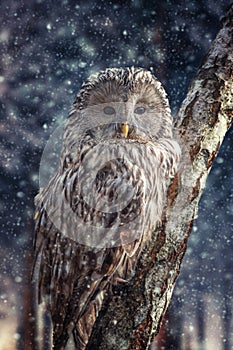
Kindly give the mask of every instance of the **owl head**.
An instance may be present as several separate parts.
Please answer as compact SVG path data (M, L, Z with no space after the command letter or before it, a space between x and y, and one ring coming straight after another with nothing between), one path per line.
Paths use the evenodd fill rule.
M132 68L109 68L96 74L90 76L82 86L80 91L76 98L71 112L66 125L64 139L68 148L81 148L85 145L93 146L98 143L106 140L114 142L121 139L121 142L158 142L162 138L172 138L172 132L171 130L172 120L169 104L165 91L160 82L153 76L151 72L140 68L130 67ZM78 146L76 142L80 142Z

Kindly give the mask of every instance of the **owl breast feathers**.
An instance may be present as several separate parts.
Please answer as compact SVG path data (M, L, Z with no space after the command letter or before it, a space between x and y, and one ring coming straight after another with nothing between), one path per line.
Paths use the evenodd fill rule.
M75 348L84 349L106 292L111 284L129 280L133 275L136 262L144 245L160 221L170 178L176 173L180 155L180 149L172 134L172 119L166 94L161 84L151 73L140 68L128 68L124 69L108 69L90 77L82 86L65 125L63 139L63 148L59 167L47 185L36 198L36 229L35 245L36 261L39 265L39 301L44 300L51 314L53 325L53 337L54 349L64 349L70 336L73 335Z

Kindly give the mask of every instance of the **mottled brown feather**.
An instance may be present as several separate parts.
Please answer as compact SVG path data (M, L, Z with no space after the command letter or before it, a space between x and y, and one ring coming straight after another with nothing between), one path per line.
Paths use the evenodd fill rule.
M151 73L139 68L109 69L89 78L83 85L76 99L65 127L63 149L59 168L47 185L36 198L36 223L35 250L36 262L39 266L39 301L44 300L51 315L53 323L53 337L54 349L64 349L69 338L73 334L76 349L84 349L101 306L105 293L110 292L110 284L132 278L138 257L145 243L160 221L169 179L176 173L180 155L179 145L172 138L172 120L166 95L161 85ZM130 113L131 122L127 139L123 136L119 120L103 123L102 104L113 106L117 109L124 108L124 113ZM133 198L117 210L105 210L103 199L111 206L127 188L133 188ZM99 169L95 181L90 187L84 181L86 173L90 173L94 169ZM129 112L133 108L139 104L147 109L146 118ZM95 188L95 195L89 203L84 195L89 192ZM111 150L117 150L124 157L111 159ZM103 153L108 160L102 166ZM80 187L84 183L85 193L80 192ZM142 227L142 231L136 234L138 226ZM99 244L94 245L96 238ZM96 236L100 227L100 235ZM98 119L102 122L97 125ZM85 128L81 130L83 124Z

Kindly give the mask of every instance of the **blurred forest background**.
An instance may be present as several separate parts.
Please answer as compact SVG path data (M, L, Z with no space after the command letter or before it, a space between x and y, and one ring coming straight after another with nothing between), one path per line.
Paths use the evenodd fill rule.
M39 185L38 179L40 160L46 142L51 134L67 115L74 99L83 81L91 73L107 67L140 66L151 70L162 82L168 94L173 113L177 111L204 56L207 52L221 25L220 21L231 1L223 0L190 1L172 0L159 1L133 0L118 1L26 0L1 0L0 5L0 139L0 181L1 187L0 210L0 350L36 349L34 322L36 306L29 301L36 295L30 280L30 272L32 264L33 216L33 198L37 193ZM229 130L211 172L199 209L199 214L190 237L187 251L162 331L152 347L158 350L230 350L233 346L232 315L232 250L233 194L232 190L233 154L233 130Z

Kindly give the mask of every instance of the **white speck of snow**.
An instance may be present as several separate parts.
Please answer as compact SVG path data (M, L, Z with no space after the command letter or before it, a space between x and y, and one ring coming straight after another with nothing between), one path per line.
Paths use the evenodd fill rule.
M21 283L22 281L22 277L18 276L15 277L15 282L17 283Z
M19 340L20 338L20 334L19 333L15 333L13 337L15 340Z
M24 197L24 193L22 191L18 191L20 192L17 192L17 197L19 198L23 198Z

